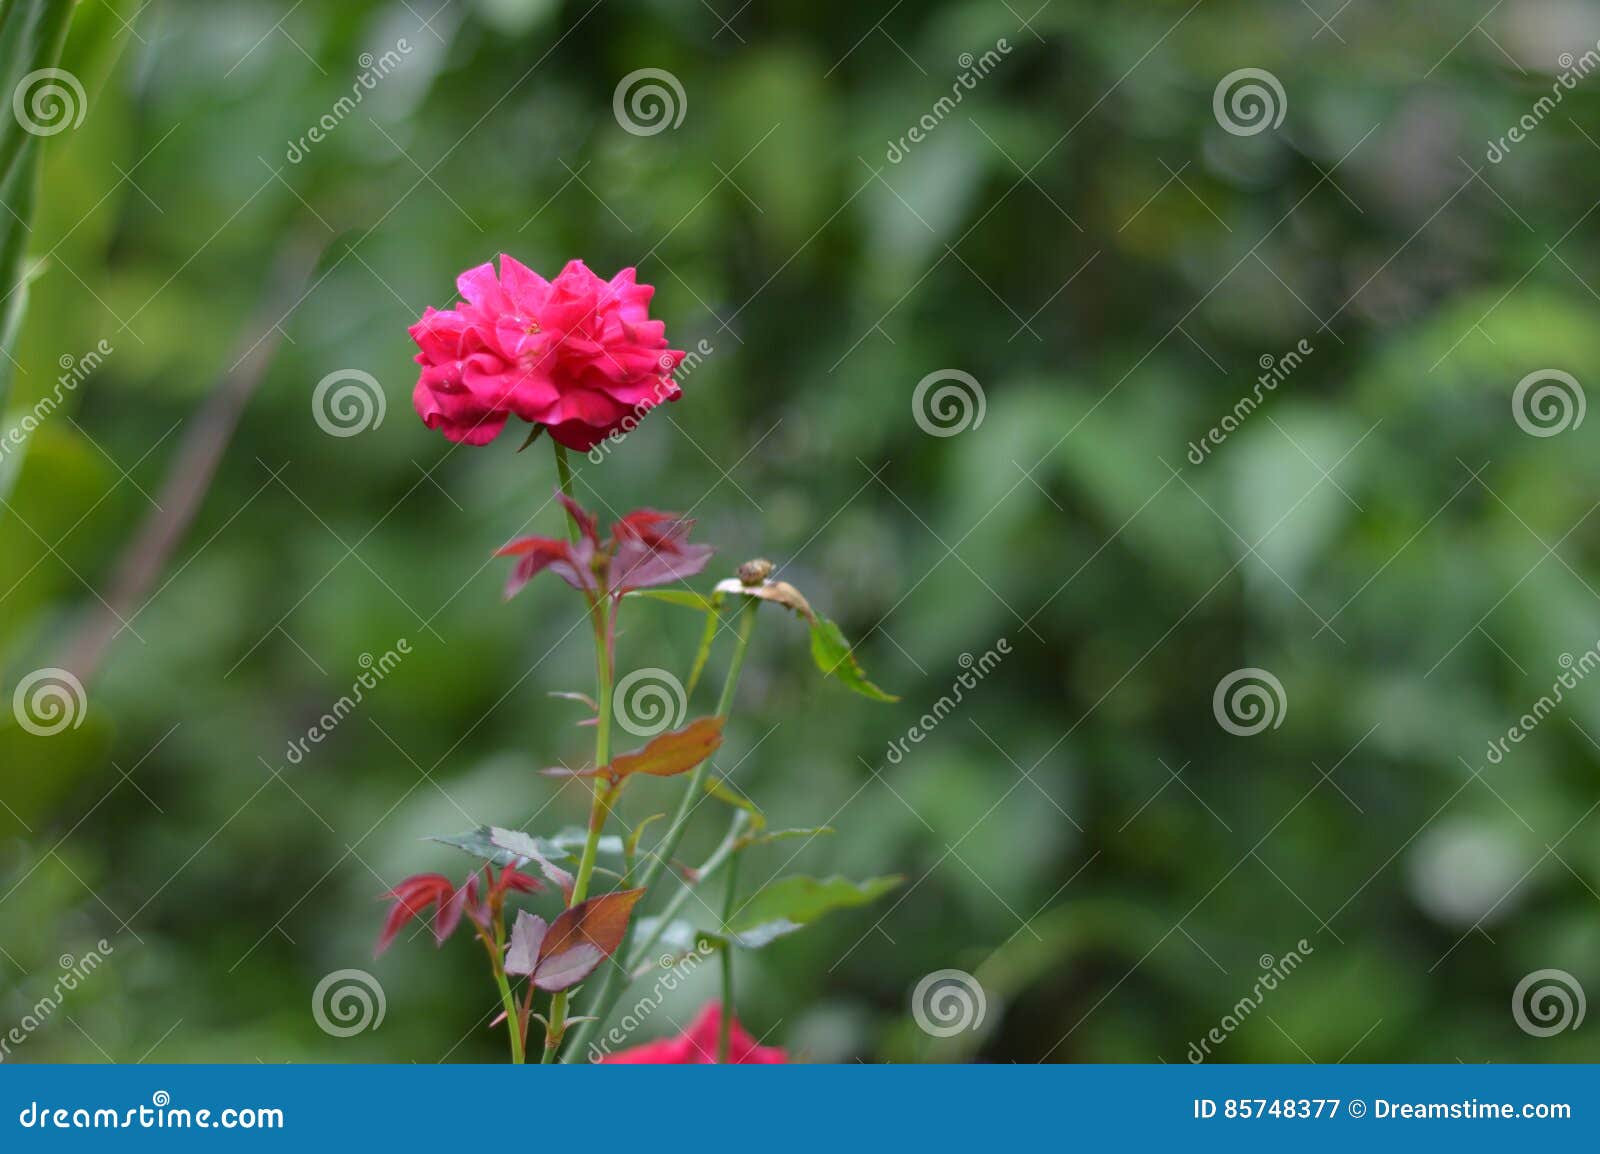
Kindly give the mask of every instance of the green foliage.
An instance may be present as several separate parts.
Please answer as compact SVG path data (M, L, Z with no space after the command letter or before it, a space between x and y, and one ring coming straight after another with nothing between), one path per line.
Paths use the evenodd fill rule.
M27 295L25 262L31 232L41 134L27 129L21 116L11 115L0 121L0 232L0 362L0 416L5 414L14 369L17 332L25 311ZM24 81L42 70L53 69L59 58L74 0L13 0L0 9L0 91L28 95L33 89ZM0 497L7 496L12 469L0 470Z
M762 555L840 625L824 656L852 653L900 703L866 703L809 668L794 623L764 608L716 772L774 821L841 832L743 849L741 893L793 873L910 879L880 906L840 910L739 959L741 1016L813 1058L1177 1061L1254 986L1261 961L1307 941L1316 951L1217 1051L1222 1061L1560 1061L1593 1057L1593 1028L1533 1039L1509 1015L1511 990L1531 970L1568 968L1596 999L1600 686L1589 677L1496 765L1485 754L1591 645L1600 571L1600 416L1550 438L1525 435L1512 418L1511 390L1530 371L1564 367L1596 397L1594 151L1600 82L1589 76L1498 165L1483 150L1533 107L1582 36L1538 5L1475 8L1316 4L1270 2L1012 5L976 0L751 5L725 29L704 5L478 2L406 7L387 0L272 6L78 3L62 60L91 96L80 127L21 145L42 175L21 264L10 213L0 212L8 278L43 255L15 341L8 423L54 389L61 362L109 339L116 350L31 437L0 519L0 975L0 1022L15 1022L54 985L59 957L107 936L118 950L67 1009L7 1060L101 1060L189 1061L498 1060L504 1039L465 1026L484 1012L480 955L397 947L372 965L381 890L419 869L463 876L473 859L427 835L491 825L550 831L583 824L590 783L541 779L540 766L584 763L592 734L547 690L591 684L587 628L558 580L504 605L495 548L519 533L564 534L546 445L450 448L412 417L409 322L452 299L455 273L504 249L548 274L576 256L605 274L637 262L677 348L708 346L683 393L595 463L574 457L578 496L592 508L691 510L721 569ZM186 535L90 680L84 726L41 739L9 726L11 691L28 671L60 664L77 628L109 601L131 532L153 509L198 407L275 322L286 334ZM630 597L621 611L618 666L688 672L710 572L678 605ZM331 1040L306 1011L318 979L341 966L372 966L389 998L382 1031ZM974 973L990 993L986 1030L933 1044L908 1012L918 981L945 967ZM1220 129L1211 102L1219 78L1245 65L1271 69L1289 97L1283 126L1245 139ZM1217 725L1211 697L1221 677L1246 666L1272 670L1290 701L1284 725L1245 739ZM615 82L647 65L671 70L689 98L682 126L640 138L613 119ZM381 426L337 439L311 419L316 383L347 367L373 373L388 403ZM911 416L917 382L948 367L972 373L988 402L981 426L930 437ZM949 90L961 57L1003 38L1013 51L897 164L884 153ZM1252 391L1261 363L1305 338L1315 351L1197 466L1187 451ZM414 50L296 163L286 151L350 92L361 58L404 37ZM299 762L286 751L401 636L414 651ZM605 863L616 867L642 818L674 809L682 778L629 784ZM729 811L700 805L662 891L715 850ZM725 616L684 718L709 710L734 623ZM272 269L298 246L327 247L308 280L273 298ZM716 995L710 965L693 973L652 1029ZM951 699L1001 637L1011 653ZM574 855L545 839L539 852L568 872ZM553 892L522 903L553 918ZM12 38L0 66L26 72Z
M795 874L772 882L742 901L723 936L746 948L760 948L780 937L803 928L830 911L864 905L901 885L905 879L898 877L879 877L856 884L838 876L820 879Z

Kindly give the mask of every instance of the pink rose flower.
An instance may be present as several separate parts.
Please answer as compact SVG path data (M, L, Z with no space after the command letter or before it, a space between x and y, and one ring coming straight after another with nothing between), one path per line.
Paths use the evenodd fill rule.
M712 1064L716 1063L722 1012L721 1003L713 1002L706 1005L687 1030L676 1037L661 1039L605 1056L601 1062L613 1064ZM735 1018L730 1027L729 1064L788 1064L787 1052L780 1048L760 1046Z
M649 319L648 305L655 289L636 282L636 269L626 268L606 282L575 259L551 282L502 253L498 277L491 263L462 272L456 283L464 300L447 310L428 309L408 331L420 350L415 359L422 367L412 400L424 423L454 441L483 446L499 435L510 415L548 429L557 443L582 452L664 401L675 400L682 394L671 375L686 354L668 347L663 322Z

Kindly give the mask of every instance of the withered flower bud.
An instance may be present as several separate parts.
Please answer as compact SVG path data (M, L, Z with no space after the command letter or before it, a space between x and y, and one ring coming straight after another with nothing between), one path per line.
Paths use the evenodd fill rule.
M773 563L768 560L759 558L744 562L737 568L737 576L741 584L746 587L755 587L761 585L770 575L774 568Z

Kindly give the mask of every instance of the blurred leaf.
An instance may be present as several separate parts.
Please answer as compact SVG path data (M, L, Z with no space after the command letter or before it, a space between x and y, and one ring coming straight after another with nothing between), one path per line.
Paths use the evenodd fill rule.
M59 59L74 4L73 0L9 0L0 11L0 90L47 118L65 115L70 120L84 114L81 84L67 73L57 78L30 76L54 68ZM17 333L25 307L24 267L37 184L38 157L43 133L29 132L18 115L8 115L0 123L0 240L0 396L0 417L5 416L10 390Z
M760 948L778 937L797 931L832 910L864 905L901 885L904 879L899 876L878 877L857 884L837 876L821 880L803 875L793 875L766 886L744 902L729 926L729 938L737 944L749 948Z

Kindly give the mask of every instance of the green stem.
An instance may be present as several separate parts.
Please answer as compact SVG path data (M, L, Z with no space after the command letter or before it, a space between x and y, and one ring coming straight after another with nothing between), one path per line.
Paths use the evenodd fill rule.
M721 952L721 969L722 1005L717 1052L717 1064L727 1064L730 1056L731 1028L734 1017L734 947L732 941L726 941ZM735 910L738 876L738 858L736 854L729 862L722 915L722 930L725 934Z
M572 474L566 447L553 441L560 491L570 500L575 500ZM579 539L580 531L576 522L571 517L567 517L570 538L575 544Z
M490 955L491 965L507 1017L506 1023L510 1039L511 1060L513 1064L525 1064L524 1042L521 1033L521 1021L516 1002L503 966L504 929L498 921L494 928L493 943L486 937L482 938Z
M651 853L638 884L648 892L663 869L672 858L686 830L690 814L704 791L704 783L710 762L702 762L692 773L667 832ZM742 607L735 648L725 679L716 715L725 719L730 712L739 678L752 635L760 600L750 596ZM584 1023L568 1052L569 1062L572 1054L579 1053L596 1028L605 1021L626 987L622 976L631 973L631 968L612 965L607 969L595 997L592 1021ZM634 923L630 922L616 953L628 958ZM664 916L650 945L667 924ZM676 908L675 903L669 903L666 913ZM745 816L741 813L735 816L736 821Z
M614 634L614 619L608 599L603 596L594 601L592 608L595 630L599 711L596 726L595 769L602 769L609 765L614 683L612 654ZM595 781L587 835L567 908L578 905L585 900L596 863L600 837L615 793L603 777ZM548 1063L554 1061L563 1036L568 1005L568 991L562 990L553 995L547 1033L541 1062Z
M694 892L690 885L681 886L661 911L651 934L646 940L635 948L625 967L629 973L636 972L663 935L672 920ZM749 817L742 811L737 811L723 840L709 858L694 873L701 883L714 875L741 847L741 838Z

